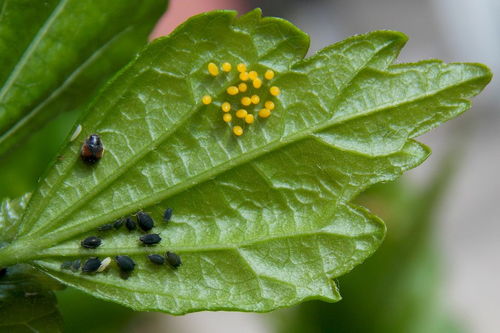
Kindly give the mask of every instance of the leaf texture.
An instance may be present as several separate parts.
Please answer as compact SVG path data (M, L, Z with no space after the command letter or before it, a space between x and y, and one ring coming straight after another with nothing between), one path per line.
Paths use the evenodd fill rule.
M81 125L83 129L79 139L69 143L33 195L14 243L0 250L5 262L31 261L56 279L97 296L124 304L138 310L157 310L177 314L202 310L268 311L310 299L337 301L340 297L333 279L349 271L375 251L384 237L385 225L366 210L349 203L357 194L373 184L392 180L423 162L430 153L429 149L411 139L462 113L469 105L468 98L478 93L491 78L488 69L478 64L447 64L437 61L391 65L407 38L399 32L379 31L353 37L328 47L304 60L309 42L307 36L288 22L277 18L261 18L260 11L256 10L238 18L230 11L209 12L190 19L169 36L155 41L107 85L90 107ZM214 77L207 74L207 63L244 63L260 73L269 68L278 73L270 83L281 88L272 116L245 128L245 135L236 138L221 118L220 104L227 98L226 87L238 83L238 73L234 71ZM148 212L156 221L155 231L164 239L154 247L142 247L138 241L139 232L118 231L102 234L103 245L93 251L81 248L78 241L95 233L97 227L141 210ZM61 262L69 259L129 255L137 262L136 271L124 281L114 266L104 273L89 275L59 269ZM105 145L104 158L92 168L79 160L81 140L92 133L99 133ZM168 251L180 254L183 263L177 270L153 265L146 259L146 254ZM166 207L175 209L171 223L160 222ZM205 106L200 101L205 94L213 96L214 104ZM272 98L265 89L261 100Z
M3 200L0 206L0 244L7 242L11 242L17 233L20 223L20 221L31 195L32 194L28 193L19 198L13 199L15 200L5 199Z
M130 60L135 53L146 43L148 35L155 23L166 7L167 0L126 1L120 0L97 1L63 0L31 1L27 0L3 0L0 5L0 154L4 154L39 127L63 111L75 109L85 103L107 79Z

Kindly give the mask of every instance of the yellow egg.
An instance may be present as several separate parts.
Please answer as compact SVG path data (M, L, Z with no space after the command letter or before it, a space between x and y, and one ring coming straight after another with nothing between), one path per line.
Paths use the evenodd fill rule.
M260 101L260 97L257 95L252 95L251 98L251 102L254 104L258 104Z
M236 117L243 119L244 118L247 116L247 111L244 109L239 109L236 113Z
M274 96L278 96L280 93L280 89L276 86L272 86L269 90L270 94Z
M248 72L241 72L239 75L239 79L243 81L247 81L249 79L249 75Z
M246 72L247 68L247 66L245 64L241 63L237 65L237 71L241 73L244 72Z
M230 63L226 62L224 63L223 63L221 67L224 72L227 72L231 71L232 67Z
M217 76L219 74L219 70L216 64L212 62L208 64L208 72L213 76Z
M239 91L242 92L246 92L247 90L247 84L242 82L242 84L241 82L238 86Z
M269 109L265 108L261 109L258 113L259 117L263 118L267 118L271 115L271 111Z
M254 81L253 79L253 87L258 89L259 88L262 86L262 80L258 78L257 77Z
M234 86L231 86L226 89L228 90L226 90L229 95L234 95L238 94L239 90L238 87Z
M211 96L207 95L206 95L202 97L202 103L206 105L210 104L212 101L212 100Z
M223 103L222 103L221 107L222 111L227 112L229 112L231 109L231 104L229 102L225 102Z
M267 70L264 75L264 77L268 80L269 80L273 79L275 74L274 71L270 70Z
M241 100L241 104L245 106L249 106L251 103L251 98L249 97L243 97Z
M264 105L265 107L266 108L270 110L272 110L276 107L275 106L274 102L270 101L266 101Z
M258 73L255 71L250 71L249 73L249 77L251 80L255 80L258 76Z
M245 122L248 124L252 124L254 121L254 116L251 114L247 114L245 117Z
M237 136L241 136L243 134L243 130L241 126L234 126L233 129L233 133Z

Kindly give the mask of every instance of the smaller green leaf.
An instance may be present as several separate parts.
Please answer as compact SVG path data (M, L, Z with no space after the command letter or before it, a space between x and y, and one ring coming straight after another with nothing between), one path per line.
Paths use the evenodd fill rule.
M141 1L121 0L92 1L70 0L5 0L0 3L1 8L0 21L0 155L4 154L21 141L61 112L75 109L86 103L102 84L131 59L138 50L146 44L148 35L165 8L168 0L145 0Z
M28 265L16 265L8 268L6 276L0 278L0 331L12 333L26 333L30 332L51 333L62 332L62 327L63 323L62 318L56 306L56 299L54 294L48 287L58 287L54 282L49 282L49 286L46 285L47 277Z

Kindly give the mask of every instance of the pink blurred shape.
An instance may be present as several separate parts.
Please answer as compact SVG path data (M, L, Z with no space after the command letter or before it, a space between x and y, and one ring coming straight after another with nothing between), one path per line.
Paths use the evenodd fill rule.
M234 9L241 13L247 11L246 1L242 0L171 0L167 11L161 18L150 36L150 39L154 39L168 34L188 18L194 15L204 12L217 9Z

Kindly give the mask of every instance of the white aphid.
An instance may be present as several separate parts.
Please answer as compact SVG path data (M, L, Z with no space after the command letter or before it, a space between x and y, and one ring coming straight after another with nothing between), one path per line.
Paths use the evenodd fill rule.
M109 265L111 262L111 258L109 257L107 257L101 261L101 264L97 270L97 272L101 272L105 270Z
M82 126L79 124L72 135L70 139L70 141L73 141L78 137L82 130Z

